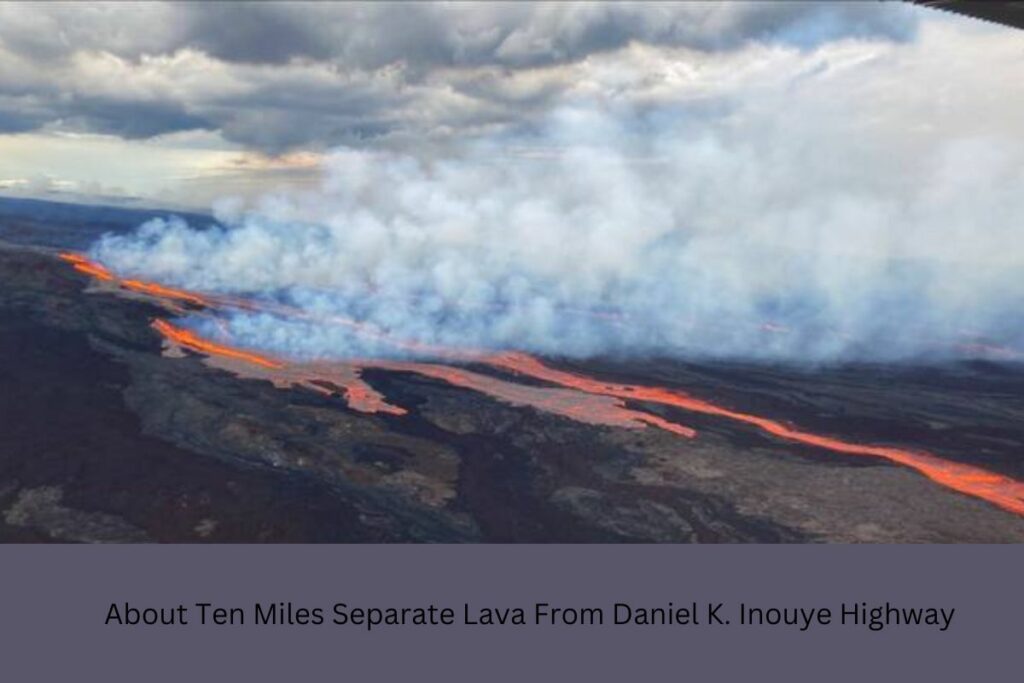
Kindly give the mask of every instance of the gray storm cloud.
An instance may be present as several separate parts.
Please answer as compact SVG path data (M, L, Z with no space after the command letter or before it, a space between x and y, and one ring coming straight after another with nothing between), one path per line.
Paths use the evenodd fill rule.
M1013 345L1024 343L1024 266L1020 251L1024 200L1024 149L1019 140L994 134L878 132L864 123L881 110L855 92L842 102L831 101L825 86L797 90L790 86L741 96L714 110L606 110L585 104L557 112L534 136L471 140L430 157L385 150L338 149L329 159L320 191L269 197L253 208L226 201L217 210L220 226L190 226L178 220L149 222L132 235L108 235L93 248L93 256L117 271L203 291L241 293L287 302L307 312L303 319L239 312L229 322L236 344L307 357L351 357L408 353L330 322L341 316L367 322L399 338L458 347L513 348L558 355L629 354L828 361L858 358L883 359L947 355L966 340Z
M870 38L900 42L914 37L922 10L898 3L826 2L757 2L612 3L325 3L216 3L0 3L0 134L50 129L144 139L182 131L211 131L231 142L272 154L312 145L320 149L396 137L444 136L453 126L461 132L498 125L513 125L533 115L540 104L550 109L569 86L555 71L637 44L723 54L757 43L811 48L840 38ZM547 68L552 82L532 89L530 96L509 96L504 79L516 74L528 79Z

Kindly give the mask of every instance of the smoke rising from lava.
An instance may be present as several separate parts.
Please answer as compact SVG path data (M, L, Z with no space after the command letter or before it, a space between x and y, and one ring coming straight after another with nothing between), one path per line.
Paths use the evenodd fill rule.
M1024 192L1024 145L1005 120L983 133L963 122L993 103L971 104L977 92L968 88L930 122L891 120L910 105L865 99L852 81L885 73L829 66L821 81L812 73L790 79L699 103L624 107L585 99L546 118L544 125L451 146L410 151L341 148L328 158L320 191L269 196L253 207L227 201L216 209L220 226L189 226L179 220L154 220L130 235L106 235L90 255L116 272L205 293L256 295L301 309L303 317L237 310L229 320L231 338L238 345L301 357L377 357L422 355L386 342L398 337L421 345L523 350L557 355L634 354L822 361L942 356L964 348L1024 347ZM378 339L329 322L342 316L387 332Z

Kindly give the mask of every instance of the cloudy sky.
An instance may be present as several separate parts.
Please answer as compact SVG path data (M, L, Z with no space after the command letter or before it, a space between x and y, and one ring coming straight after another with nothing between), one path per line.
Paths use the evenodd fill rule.
M221 196L252 196L281 186L300 187L318 182L325 153L338 148L383 148L431 152L468 139L503 140L506 154L544 154L544 132L563 111L582 109L644 124L662 118L742 122L754 107L785 107L787 99L814 92L820 109L849 107L850 126L884 129L884 134L927 145L927 131L965 133L1024 120L1024 97L1007 87L1024 71L1024 46L1013 30L900 3L470 4L384 4L48 3L0 3L0 193L207 207ZM999 101L978 118L979 98Z

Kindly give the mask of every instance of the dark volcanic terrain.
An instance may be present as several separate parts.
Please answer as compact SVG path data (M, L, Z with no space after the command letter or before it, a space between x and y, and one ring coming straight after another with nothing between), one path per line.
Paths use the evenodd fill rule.
M950 490L903 466L785 441L733 420L647 403L645 410L698 430L692 440L652 427L626 429L583 423L406 371L367 368L362 379L409 414L357 413L342 400L304 388L285 389L210 366L199 353L169 358L151 321L167 312L147 300L92 291L90 279L59 260L49 246L33 246L20 228L18 243L0 246L0 541L306 541L815 542L1024 542L1024 518L988 502ZM605 360L582 363L549 361L556 367L614 381L671 387L728 407L858 443L901 446L1024 480L1024 369L1019 365L970 362L925 367L857 366L805 369L760 365Z

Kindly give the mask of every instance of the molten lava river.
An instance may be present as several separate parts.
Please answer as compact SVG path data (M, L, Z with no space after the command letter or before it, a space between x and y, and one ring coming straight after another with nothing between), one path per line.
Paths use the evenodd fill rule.
M229 341L209 339L164 319L153 320L152 328L164 338L167 356L182 355L185 350L205 356L207 363L243 376L268 380L281 388L299 386L331 396L340 396L351 409L366 413L407 414L407 409L391 403L361 378L363 369L375 368L416 374L480 393L509 404L528 407L588 424L635 429L653 426L688 440L699 437L693 428L656 415L642 406L656 403L690 413L709 415L742 424L780 439L846 455L882 459L914 470L942 486L983 500L1024 517L1024 482L966 464L950 461L920 450L856 443L800 429L769 418L738 411L673 389L655 386L614 383L554 368L523 352L488 353L469 350L438 348L389 337L386 332L368 324L336 316L320 322L347 326L358 334L445 361L441 363L372 359L343 361L298 361L234 347ZM275 315L303 317L309 315L299 309L238 298L192 292L120 276L79 254L61 253L60 258L93 279L97 287L107 291L131 293L152 298L172 312L215 316L219 310L261 310ZM529 385L470 370L453 363L486 365L509 377L521 376L532 381Z

